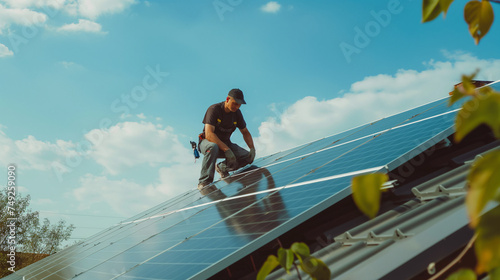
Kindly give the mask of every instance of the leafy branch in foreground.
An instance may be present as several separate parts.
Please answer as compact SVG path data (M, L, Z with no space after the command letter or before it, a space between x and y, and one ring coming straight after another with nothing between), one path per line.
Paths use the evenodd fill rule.
M494 150L483 155L475 161L469 171L467 182L469 187L466 197L466 205L471 227L475 230L475 250L477 261L475 272L470 269L461 269L449 276L446 280L477 280L476 274L488 273L491 280L500 280L500 223L500 206L483 213L487 205L493 201L500 202L500 174L498 170L500 166L500 150ZM455 142L459 142L468 134L480 125L485 124L491 128L496 138L500 138L500 94L489 87L483 87L478 89L474 86L473 81L478 71L472 74L462 76L462 84L454 90L449 102L450 106L461 99L466 97L470 98L462 106L456 117L455 126ZM370 218L375 217L380 206L380 194L383 183L388 180L387 174L375 174L362 175L353 178L352 183L353 199L360 210ZM431 2L423 0L425 4Z
M381 194L381 189L384 183L388 181L388 175L381 173L375 173L371 174L367 174L353 177L351 186L353 199L357 207L367 216L371 219L375 217L379 211Z
M487 271L491 279L500 279L500 228L498 224L499 212L496 208L482 215L483 210L490 201L500 201L500 175L496 171L500 165L500 151L493 151L475 161L467 178L469 188L466 198L466 204L471 227L475 229L477 238L475 245L476 256L478 261L475 271L479 274ZM496 138L500 138L500 94L487 87L476 90L472 82L478 71L469 76L462 75L462 86L456 87L450 100L450 105L464 97L468 96L472 98L467 101L457 115L455 127L456 126L455 141L459 142L469 133L478 126L483 123L490 126ZM494 13L490 2L500 4L499 0L471 0L464 7L464 18L469 27L469 31L477 44L488 32L494 20ZM452 0L423 0L422 13L422 21L426 22L434 20L442 12L445 17ZM463 269L451 275L447 280L460 279L476 279L474 272L469 269ZM496 220L490 217L496 215Z
M459 142L469 133L478 126L483 123L489 126L492 130L496 138L500 138L500 94L489 87L482 87L478 91L472 83L477 71L469 76L464 75L462 78L462 86L458 87L454 90L449 104L452 105L457 101L467 96L472 97L471 99L464 103L460 111L458 112L455 124L456 130L455 137L455 141Z
M264 280L278 265L285 269L289 275L291 269L293 265L297 271L297 274L300 280L300 275L295 260L295 256L299 262L299 267L314 280L327 280L331 278L331 273L327 265L319 259L311 256L309 247L304 243L295 242L289 249L280 248L278 251L277 256L273 255L268 256L268 258L261 268L257 276L257 280Z
M500 150L494 150L483 155L474 162L468 174L467 181L469 188L466 198L466 205L470 220L470 226L475 230L477 237L475 244L475 251L478 262L475 270L477 274L488 273L491 279L500 279L500 226L498 222L500 218L500 206L484 213L485 207L492 201L500 202L500 174L497 170L500 166ZM455 140L459 142L471 131L482 124L488 125L492 130L496 138L500 138L500 94L489 87L484 87L478 90L473 89L472 81L477 73L477 71L471 75L462 77L462 87L457 88L453 93L451 104L466 96L470 95L471 99L464 103L457 115Z
M492 6L490 2L499 3L499 1L491 0L472 0L467 3L464 8L464 19L468 26L470 34L474 38L476 45L487 34L494 20L494 14ZM422 13L422 22L428 22L433 20L438 17L442 12L444 17L445 16L453 0L423 0Z

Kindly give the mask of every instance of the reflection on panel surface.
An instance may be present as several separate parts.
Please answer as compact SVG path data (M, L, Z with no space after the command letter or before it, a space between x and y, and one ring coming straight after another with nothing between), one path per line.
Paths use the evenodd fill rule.
M398 114L276 154L256 160L253 166L244 168L240 173L214 183L201 192L193 189L122 222L76 245L62 251L12 275L6 279L22 279L23 275L30 279L206 279L348 195L351 176L363 170L382 171L387 164L397 161L402 156L430 141L438 141L448 135L442 133L452 127L458 104L448 108L446 98L408 111Z

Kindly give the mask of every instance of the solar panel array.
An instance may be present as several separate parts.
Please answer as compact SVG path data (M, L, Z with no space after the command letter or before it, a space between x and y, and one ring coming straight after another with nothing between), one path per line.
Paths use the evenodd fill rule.
M452 134L455 116L462 102L448 107L446 98L368 124L285 151L256 160L253 165L226 179L215 182L207 192L201 193L195 188L97 234L78 244L61 251L7 277L7 279L53 279L206 279L337 202L350 194L350 181L353 175L372 172L389 172L415 155Z

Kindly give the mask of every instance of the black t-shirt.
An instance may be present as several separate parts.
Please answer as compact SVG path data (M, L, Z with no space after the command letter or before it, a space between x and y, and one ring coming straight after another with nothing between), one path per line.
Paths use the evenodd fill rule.
M212 105L208 108L203 120L203 123L213 125L215 128L215 133L221 141L227 144L230 143L230 135L234 132L236 128L242 129L246 128L246 123L240 110L239 109L235 112L226 113L224 109L225 102L221 102ZM205 127L202 131L205 132Z

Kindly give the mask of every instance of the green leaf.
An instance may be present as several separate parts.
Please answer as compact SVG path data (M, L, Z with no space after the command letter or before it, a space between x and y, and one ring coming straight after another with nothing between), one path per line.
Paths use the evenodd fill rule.
M471 220L471 226L475 227L478 223L480 215L487 203L498 195L498 191L500 187L500 173L498 169L500 165L500 150L496 150L486 154L477 160L471 167L467 180L470 188L466 197L466 204L468 213Z
M309 256L309 257L304 258L301 262L300 266L303 271L310 275L313 273L317 265L317 259L314 258Z
M461 84L455 88L451 97L449 101L449 106L453 105L455 102L466 96L472 96L476 95L476 88L472 81L476 78L475 77L479 71L480 70L476 70L475 72L470 75L462 75L461 80Z
M494 276L498 276L498 271L492 271L498 269L500 265L500 206L498 206L482 215L476 230L477 238L475 243L475 247L477 262L476 272L480 274L484 272L493 272Z
M490 280L500 280L500 267L498 267L494 269L489 272L489 276Z
M289 271L293 264L294 259L294 255L292 251L293 250L281 248L278 251L278 260L280 264L284 269L285 267L286 272L289 273Z
M266 261L263 265L259 271L256 279L259 280L264 280L279 264L280 266L280 263L277 258L277 257L273 255L269 255Z
M465 103L461 109L457 114L455 125L456 130L455 137L456 142L461 141L465 136L479 125L484 123L489 125L496 137L500 139L500 95L488 87L482 89L479 95Z
M442 11L442 7L440 3L440 0L423 0L422 15L422 21L423 23L431 21L435 19Z
M446 278L446 280L476 280L477 278L475 272L470 269L461 269L455 272L451 275Z
M310 275L313 280L329 280L331 277L331 272L327 265L322 261L319 259L312 257L308 257L304 259L303 263L301 263L301 267L303 271Z
M441 9L443 12L444 16L446 16L447 12L449 8L449 7L453 1L454 0L440 0L440 3Z
M494 14L493 9L489 1L485 0L480 1L474 0L469 2L465 5L464 12L464 17L466 22L469 26L469 31L472 36L475 40L475 43L478 44L482 37L486 35L490 28L493 22L494 18Z
M448 106L450 106L452 105L459 100L466 96L466 95L463 90L461 90L460 86L455 88L454 89L451 96L449 100Z
M290 249L297 257L302 264L303 259L308 258L310 255L310 250L308 246L304 243L300 242L294 242L290 248Z
M500 202L500 192L499 192L495 195L494 199L495 201Z
M352 186L353 198L355 203L360 210L371 219L375 217L378 211L380 206L381 188L384 183L388 180L387 174L377 173L372 173L374 174L369 174L357 176L352 179Z

